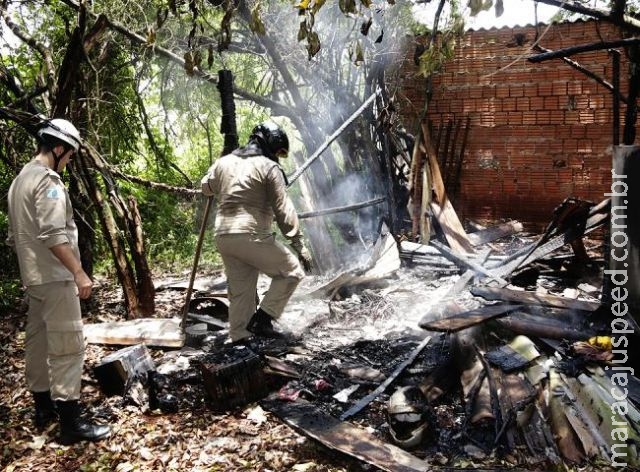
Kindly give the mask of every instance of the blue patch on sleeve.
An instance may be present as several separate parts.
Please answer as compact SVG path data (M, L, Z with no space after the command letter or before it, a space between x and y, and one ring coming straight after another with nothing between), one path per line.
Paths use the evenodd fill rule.
M48 199L59 199L62 195L62 194L61 190L57 187L53 187L48 189L46 194Z

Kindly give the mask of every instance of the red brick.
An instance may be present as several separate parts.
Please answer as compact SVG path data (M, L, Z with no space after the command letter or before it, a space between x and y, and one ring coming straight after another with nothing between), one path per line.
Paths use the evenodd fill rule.
M567 86L566 82L562 81L557 81L552 84L552 94L555 95L562 96L566 96L567 94Z
M429 108L429 117L436 123L446 123L449 118L466 119L469 115L472 124L468 139L461 182L462 191L456 201L456 207L462 218L483 215L494 218L511 217L546 225L554 208L567 196L588 197L594 201L600 201L610 185L612 126L612 97L601 85L559 61L549 61L536 64L513 60L526 51L523 47L505 47L517 31L533 38L536 29L529 27L478 31L464 37L455 52L455 60L445 65L444 72L434 75L434 96ZM596 39L609 40L618 38L616 27L589 21L553 25L545 34L544 45L553 50L592 42ZM424 103L424 79L415 77L411 54L407 54L401 75L404 79L403 100L397 102L405 122L414 123ZM611 76L611 59L605 50L580 54L579 63L606 78ZM479 168L481 155L489 155L489 162L499 166L499 170ZM627 78L623 73L620 89L627 90ZM621 127L624 116L625 105L621 104ZM623 55L621 70L626 71L626 59Z

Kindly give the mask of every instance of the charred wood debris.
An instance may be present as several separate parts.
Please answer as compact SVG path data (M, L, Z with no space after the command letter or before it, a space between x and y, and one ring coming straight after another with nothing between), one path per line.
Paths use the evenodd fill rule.
M92 370L105 395L168 414L201 407L226 412L256 403L299 431L330 448L382 470L495 470L499 469L546 470L563 465L590 465L601 471L612 464L637 467L640 442L640 381L633 375L639 341L630 334L627 351L616 350L612 343L610 303L603 294L609 199L595 204L570 198L559 204L543 234L524 233L522 223L510 220L487 227L459 221L445 189L455 190L466 136L460 124L449 124L436 131L425 125L417 147L408 134L393 137L403 151L395 157L397 217L406 224L393 223L377 242L366 267L323 278L312 276L297 316L305 317L321 306L325 312L287 340L255 340L248 346L232 347L226 342L228 306L224 278L190 298L185 348L158 353L144 343L114 351ZM430 299L415 297L412 307L422 314L415 326L403 326L404 316L387 295L392 290L400 290L399 271L428 274L428 283L441 289ZM399 327L375 337L361 336L363 326L382 318ZM634 319L625 318L631 331L636 327ZM425 192L423 181L434 190Z

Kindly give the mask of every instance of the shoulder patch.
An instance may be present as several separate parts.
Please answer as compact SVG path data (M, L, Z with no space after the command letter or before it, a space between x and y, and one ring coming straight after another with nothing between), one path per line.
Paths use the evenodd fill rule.
M48 199L58 199L62 197L63 196L63 192L61 190L58 186L54 186L47 189L46 195Z

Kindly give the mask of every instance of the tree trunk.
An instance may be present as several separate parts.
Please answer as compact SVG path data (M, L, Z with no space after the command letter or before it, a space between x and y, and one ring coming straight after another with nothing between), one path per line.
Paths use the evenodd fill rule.
M126 256L125 250L120 239L120 232L108 202L104 198L102 192L90 172L87 163L96 160L90 151L79 158L76 162L81 162L82 168L80 172L82 179L89 196L95 205L96 212L112 255L117 277L123 291L123 295L127 312L129 317L137 317L138 309L138 298L134 281L134 275L130 264Z
M131 196L128 202L129 204L130 216L127 220L130 234L131 255L134 265L137 279L138 311L142 316L153 314L155 310L155 290L147 260L142 226L142 222L138 208L136 199Z

